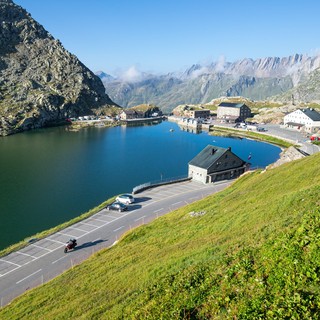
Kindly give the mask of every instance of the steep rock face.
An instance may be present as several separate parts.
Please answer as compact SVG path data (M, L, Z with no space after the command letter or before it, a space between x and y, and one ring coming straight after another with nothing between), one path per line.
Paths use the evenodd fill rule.
M92 109L114 105L110 98L105 93L105 89L100 79L82 64L76 57L65 50L59 41L55 39L23 9L15 4L10 0L0 0L0 132L0 136L57 123L69 117L74 117L87 114L93 114Z

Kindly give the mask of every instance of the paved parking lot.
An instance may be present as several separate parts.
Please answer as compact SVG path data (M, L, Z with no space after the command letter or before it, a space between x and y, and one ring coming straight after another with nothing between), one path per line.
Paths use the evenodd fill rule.
M131 226L138 225L142 219L148 221L182 206L200 199L208 195L226 187L230 182L224 182L217 184L204 185L197 182L188 181L184 182L165 185L146 190L136 195L136 202L130 206L128 211L122 212L102 210L96 214L90 217L45 238L34 242L22 249L0 258L0 279L17 270L31 264L60 249L62 250L66 242L71 238L76 238L80 244L82 238L89 236L93 242L99 237L97 232L113 226L117 220L123 220L122 225L110 229L114 232L118 231L123 233L127 228L128 223ZM127 219L132 216L131 220Z

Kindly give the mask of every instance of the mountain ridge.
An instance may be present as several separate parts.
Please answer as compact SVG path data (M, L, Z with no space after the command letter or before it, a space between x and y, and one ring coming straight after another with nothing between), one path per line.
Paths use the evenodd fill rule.
M270 57L255 59L247 58L233 62L227 62L222 59L207 65L194 64L182 72L172 72L165 75L150 75L139 81L125 81L120 78L107 82L103 82L107 91L112 99L127 108L140 103L152 103L158 105L165 111L170 112L176 106L180 104L197 103L205 103L220 96L243 96L247 98L257 100L272 99L276 97L282 101L286 100L291 101L285 93L294 88L303 82L308 81L310 75L320 68L320 55L310 56L303 54L296 54L286 57Z

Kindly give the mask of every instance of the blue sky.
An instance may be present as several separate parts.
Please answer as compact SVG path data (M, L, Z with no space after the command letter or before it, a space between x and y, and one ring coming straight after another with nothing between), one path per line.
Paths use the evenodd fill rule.
M223 58L230 62L244 58L260 58L270 56L284 57L297 53L315 54L319 52L320 24L319 20L320 0L232 0L226 1L210 0L54 0L12 0L24 8L56 38L60 40L66 49L77 56L83 63L93 71L102 70L113 75L133 67L137 70L156 73L165 73L184 69L195 63L208 63Z

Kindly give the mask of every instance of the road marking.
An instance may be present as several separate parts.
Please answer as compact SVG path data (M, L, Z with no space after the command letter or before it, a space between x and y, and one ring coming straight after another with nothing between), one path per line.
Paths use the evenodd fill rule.
M43 270L41 269L37 270L37 271L22 279L15 283L18 284L22 282L32 276L41 271Z
M105 224L106 221L100 219L94 218L91 219L93 220L101 222L104 222Z
M18 251L16 253L24 255L30 257L34 259L36 259L36 257L22 252Z
M173 206L174 206L179 204L183 202L182 201L178 201L180 202L177 202L173 204L170 205Z
M60 232L57 232L57 234L62 234L60 235L67 236L73 238L78 238L76 236L64 233Z
M19 266L15 267L15 268L11 270L6 272L6 273L0 275L0 277L4 276L20 268L22 266Z
M0 261L3 261L14 265L18 267L20 267L22 266L15 263L2 259L0 259Z
M159 209L153 212L156 213L163 210L165 208L160 208L162 209Z
M139 218L134 220L135 222L145 218L147 216L143 216Z
M112 231L116 232L125 227L123 226L120 227Z
M43 238L49 240L56 243L63 244L63 245L66 243L56 240L52 239L48 237L49 238Z
M70 226L69 227L69 228L80 231L87 233L87 231L76 227Z
M65 256L62 257L52 262L52 264L54 264L59 261L67 257Z
M95 225L90 224L85 222L81 222L82 224L86 225L96 228L98 227ZM84 219L83 221L85 221ZM94 230L95 230L95 229L94 228Z
M132 211L127 211L125 214L124 211L120 217L114 217L109 214L105 216L114 219L114 220L106 222L105 224L98 226L93 225L89 223L83 222L87 220L84 220L78 222L95 228L89 231L85 234L77 237L79 239L86 235L99 229L115 221L125 217L131 213ZM210 194L219 192L216 187L220 185L228 185L231 181L222 181L213 185L212 189L210 184L210 186L199 184L197 184L197 190L206 189L211 191L206 191ZM144 192L145 196L149 195L152 196L151 201L142 206L145 208L149 206L164 200L163 196L158 199L153 190L157 188L155 187ZM38 248L47 250L48 252L40 256L35 258L36 259L31 261L33 262L44 256L61 248L62 247L54 248L53 250L42 247L34 244L29 244ZM193 186L192 189L177 193L172 194L171 192L170 196L166 196L165 199L169 199L183 194L187 194L191 192L197 191ZM1 277L10 273L22 266L9 261L3 260L5 259L0 259L0 261L8 262L10 264L17 266L17 267L3 274L0 274L0 278ZM56 240L52 239L48 237L41 240L46 240L63 245L66 243ZM187 187L191 186L190 182L182 184L187 186ZM141 220L147 216L142 217L135 220L136 221ZM165 190L158 186L157 190ZM106 211L103 209L97 214L101 214L102 211ZM134 213L139 209L133 211ZM193 199L199 199L194 197ZM122 229L123 227L116 230ZM181 201L177 203L181 203ZM21 281L25 279L19 280Z
M109 217L113 219L118 219L118 217L115 217L109 214L105 216L108 217Z
M50 252L51 252L53 251L44 247L39 246L34 244L31 244L31 246L34 246L41 249L48 250Z
M92 241L93 243L101 240L101 238L98 238Z

